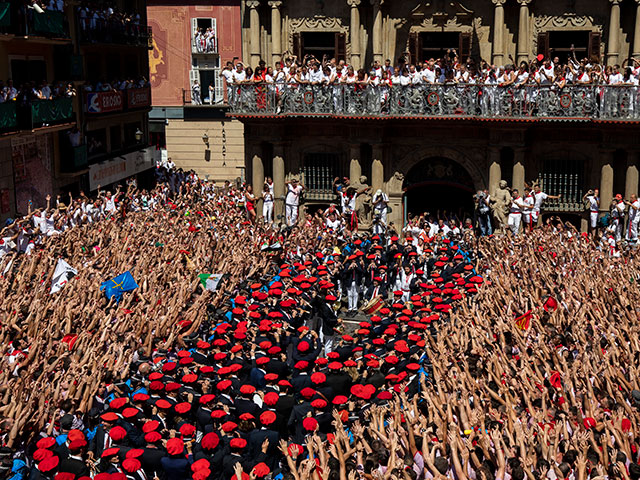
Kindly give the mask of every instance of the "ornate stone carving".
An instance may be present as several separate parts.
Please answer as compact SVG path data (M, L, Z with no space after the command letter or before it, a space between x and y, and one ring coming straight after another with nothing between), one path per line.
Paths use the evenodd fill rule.
M536 16L534 20L534 33L542 32L550 28L569 29L590 29L594 31L602 32L604 19L596 16L584 15L567 14L560 16L554 16L546 15Z
M268 1L268 5L273 9L279 9L282 5L283 1L281 0L270 0L272 1Z
M492 0L492 3L497 6L501 6L505 4L506 0Z
M523 6L528 6L531 2L533 0L517 0L520 5Z
M356 8L360 5L361 1L362 0L347 0L347 4L352 8Z
M258 0L246 0L245 4L247 8L253 9L257 8L260 4L260 1Z

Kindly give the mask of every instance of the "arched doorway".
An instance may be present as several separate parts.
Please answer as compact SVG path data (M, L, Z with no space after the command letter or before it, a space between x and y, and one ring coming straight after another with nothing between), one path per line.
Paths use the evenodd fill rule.
M444 157L429 157L415 164L406 174L403 187L405 214L419 215L427 212L431 215L452 218L463 220L468 217L473 218L474 203L473 196L475 192L473 179L467 170L456 162Z

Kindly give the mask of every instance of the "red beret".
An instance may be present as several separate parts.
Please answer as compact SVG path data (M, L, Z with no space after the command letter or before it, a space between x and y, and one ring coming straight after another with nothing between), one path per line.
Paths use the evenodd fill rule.
M137 458L144 454L144 450L139 448L137 449L132 449L126 452L125 458Z
M211 465L210 466L210 461L205 458L201 458L193 463L191 466L191 471L195 473L201 470L209 470Z
M111 401L109 405L109 407L116 410L122 408L128 401L129 400L125 397L119 397L121 398L116 398Z
M161 440L162 438L161 434L159 432L155 431L151 431L151 432L145 434L145 441L149 443L155 443Z
M52 456L39 461L38 468L41 472L46 473L51 471L57 468L59 463L59 458L56 456Z
M270 469L269 468L265 463L261 462L262 463L259 463L254 467L253 472L254 473L256 477L260 478L264 477L270 473Z
M160 399L155 402L155 405L159 408L163 409L167 409L171 408L172 405L168 401L163 399Z
M245 384L240 387L240 393L247 395L249 395L255 393L256 389L255 387L251 385Z
M215 449L218 445L219 443L219 439L218 435L214 432L210 432L205 435L202 439L201 444L202 448L206 450L211 450Z
M106 458L118 455L120 451L121 450L117 447L112 447L108 449L107 449L102 452L101 458Z
M36 444L36 445L38 449L46 449L50 448L56 444L55 438L51 437L47 437L40 439Z
M122 416L125 418L132 418L136 416L137 414L141 412L136 408L130 407L123 409Z
M157 430L159 423L157 420L150 420L145 423L142 427L143 434L144 433L148 433Z
M116 413L112 412L107 412L102 415L101 414L101 419L105 421L105 422L109 422L109 423L117 421L119 417L118 416Z
M318 423L316 419L312 417L306 417L303 421L303 428L308 431L313 431L318 427Z
M172 438L168 440L166 445L167 451L170 455L181 455L184 451L184 444L182 438Z
M268 406L275 406L279 399L279 397L278 393L274 392L269 392L264 395L263 400L264 404Z
M322 384L326 381L326 377L324 373L320 372L314 372L310 377L311 381L315 384Z
M182 414L189 412L191 408L191 404L187 402L181 402L183 403L176 404L174 408L177 413Z
M195 433L196 429L193 425L185 423L181 426L179 430L180 432L183 437L190 437Z
M233 438L230 442L230 447L233 448L238 449L242 449L246 447L247 443L246 439L240 438Z
M136 458L127 458L122 462L122 466L125 471L129 473L133 473L137 471L141 468L141 462Z
M231 421L227 421L221 425L222 430L227 433L228 433L236 429L238 425L235 423Z
M127 434L126 430L122 427L118 426L115 426L109 430L109 435L113 441L117 442L125 438Z
M38 462L46 458L53 456L55 454L50 450L42 448L40 448L34 451L33 457L36 462Z
M70 442L68 447L70 451L77 451L87 446L87 442L83 439L77 439L71 442Z
M264 411L260 416L260 420L263 425L271 425L276 419L276 414L272 411Z

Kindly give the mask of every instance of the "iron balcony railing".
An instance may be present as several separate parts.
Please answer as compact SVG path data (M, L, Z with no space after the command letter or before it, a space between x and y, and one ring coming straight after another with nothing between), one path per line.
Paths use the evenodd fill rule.
M98 19L81 16L79 10L77 13L77 21L79 28L79 38L81 43L86 44L112 44L151 47L152 30L149 26L136 23L115 18L106 19L102 18Z
M426 84L406 86L388 86L359 84L318 85L304 84L244 83L231 86L228 100L232 114L279 116L291 114L353 116L424 117L463 117L529 119L591 119L640 121L640 87L633 86L573 85L563 87L530 85L520 86L507 86L472 84Z

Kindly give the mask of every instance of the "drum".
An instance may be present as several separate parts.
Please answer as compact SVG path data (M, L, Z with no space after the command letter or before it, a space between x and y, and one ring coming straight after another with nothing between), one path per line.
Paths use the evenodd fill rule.
M368 315L372 315L382 308L384 305L384 301L383 296L379 295L374 298L362 306L361 309L362 312Z

